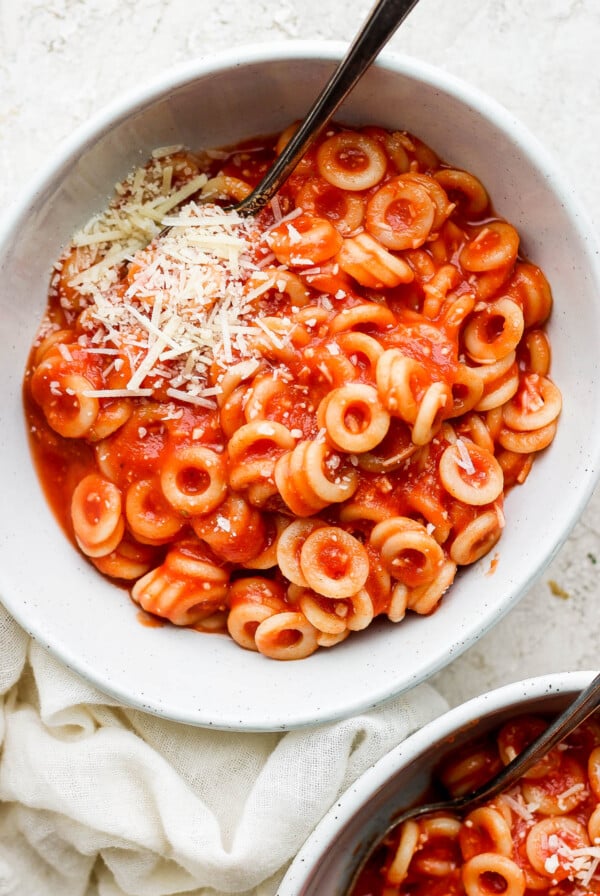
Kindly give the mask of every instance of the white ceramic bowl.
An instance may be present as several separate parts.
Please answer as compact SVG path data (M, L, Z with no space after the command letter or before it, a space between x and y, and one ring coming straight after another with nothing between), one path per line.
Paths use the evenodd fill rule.
M30 459L21 406L21 385L28 350L42 315L50 267L73 232L106 203L116 182L158 146L183 143L195 148L226 145L252 135L278 131L305 112L345 49L337 44L287 43L240 49L176 69L105 110L71 137L5 221L0 232L2 350L0 367L3 390L0 406L1 490L5 511L0 543L0 588L3 602L27 630L69 666L121 701L176 720L230 729L279 730L346 716L373 706L425 679L457 656L500 619L532 583L567 536L593 489L600 445L600 394L596 356L600 338L600 275L591 228L556 165L508 112L469 86L414 59L383 54L336 116L350 125L372 123L410 130L434 147L444 159L477 174L489 188L496 209L520 229L526 254L543 268L554 288L555 306L550 328L553 351L552 374L566 398L557 437L523 487L513 490L506 503L507 528L498 548L499 562L492 576L489 557L463 573L434 615L405 620L401 625L377 624L333 649L293 663L279 663L243 650L226 637L184 630L142 627L126 594L105 581L73 548L60 531L44 499Z
M361 844L371 844L379 832L386 829L403 809L416 804L428 790L433 770L447 754L463 744L476 739L515 716L526 713L552 714L561 712L591 680L595 672L569 672L550 675L513 683L476 697L430 722L381 759L346 791L322 820L296 856L277 891L277 896L344 896L351 881Z

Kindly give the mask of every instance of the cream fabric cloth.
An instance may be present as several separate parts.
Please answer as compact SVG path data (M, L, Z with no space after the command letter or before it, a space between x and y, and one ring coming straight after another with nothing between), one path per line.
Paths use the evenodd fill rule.
M443 699L426 684L378 709L345 721L282 734L235 734L184 726L120 706L68 670L27 636L0 605L0 896L100 896L237 893L272 896L289 861L339 794L370 765L417 728L446 708Z

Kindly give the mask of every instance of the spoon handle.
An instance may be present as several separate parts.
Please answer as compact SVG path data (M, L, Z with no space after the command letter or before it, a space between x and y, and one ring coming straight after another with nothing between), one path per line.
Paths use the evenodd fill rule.
M263 180L247 198L235 206L235 210L242 215L252 215L258 213L274 195L293 170L301 157L378 54L419 0L379 0L373 8L342 61L311 108L298 129Z

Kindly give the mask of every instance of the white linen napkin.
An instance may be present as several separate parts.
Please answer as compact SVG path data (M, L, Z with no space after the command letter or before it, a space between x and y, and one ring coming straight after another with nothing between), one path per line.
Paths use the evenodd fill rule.
M170 894L248 894L272 896L289 861L340 793L381 756L446 707L443 698L425 684L377 709L350 719L281 734L226 733L174 723L124 707L94 689L29 638L0 605L0 896L166 896Z

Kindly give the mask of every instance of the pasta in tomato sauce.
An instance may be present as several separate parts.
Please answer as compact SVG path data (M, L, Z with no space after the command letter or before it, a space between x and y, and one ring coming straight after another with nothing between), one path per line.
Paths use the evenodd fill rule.
M600 722L597 716L589 719L537 763L512 788L462 817L440 813L405 822L372 857L352 889L352 896L531 896L535 893L548 893L554 896L591 896L600 892ZM484 739L455 749L436 772L436 783L442 785L445 793L455 797L475 790L506 765L548 726L545 718L528 714L509 721Z
M553 302L543 271L521 256L518 231L494 214L486 189L475 175L452 167L415 136L371 126L353 130L333 124L310 149L275 198L251 221L223 208L249 194L293 133L294 125L278 137L253 140L229 150L194 153L180 147L163 147L119 184L109 206L76 233L52 272L47 311L27 366L24 391L33 454L45 491L66 533L103 575L132 586L132 599L151 615L204 631L227 631L241 646L281 660L299 658L342 641L380 616L399 623L407 614L429 614L436 608L461 566L472 564L494 548L504 527L504 495L527 478L533 459L554 437L561 408L561 393L549 378L550 346L544 327Z

